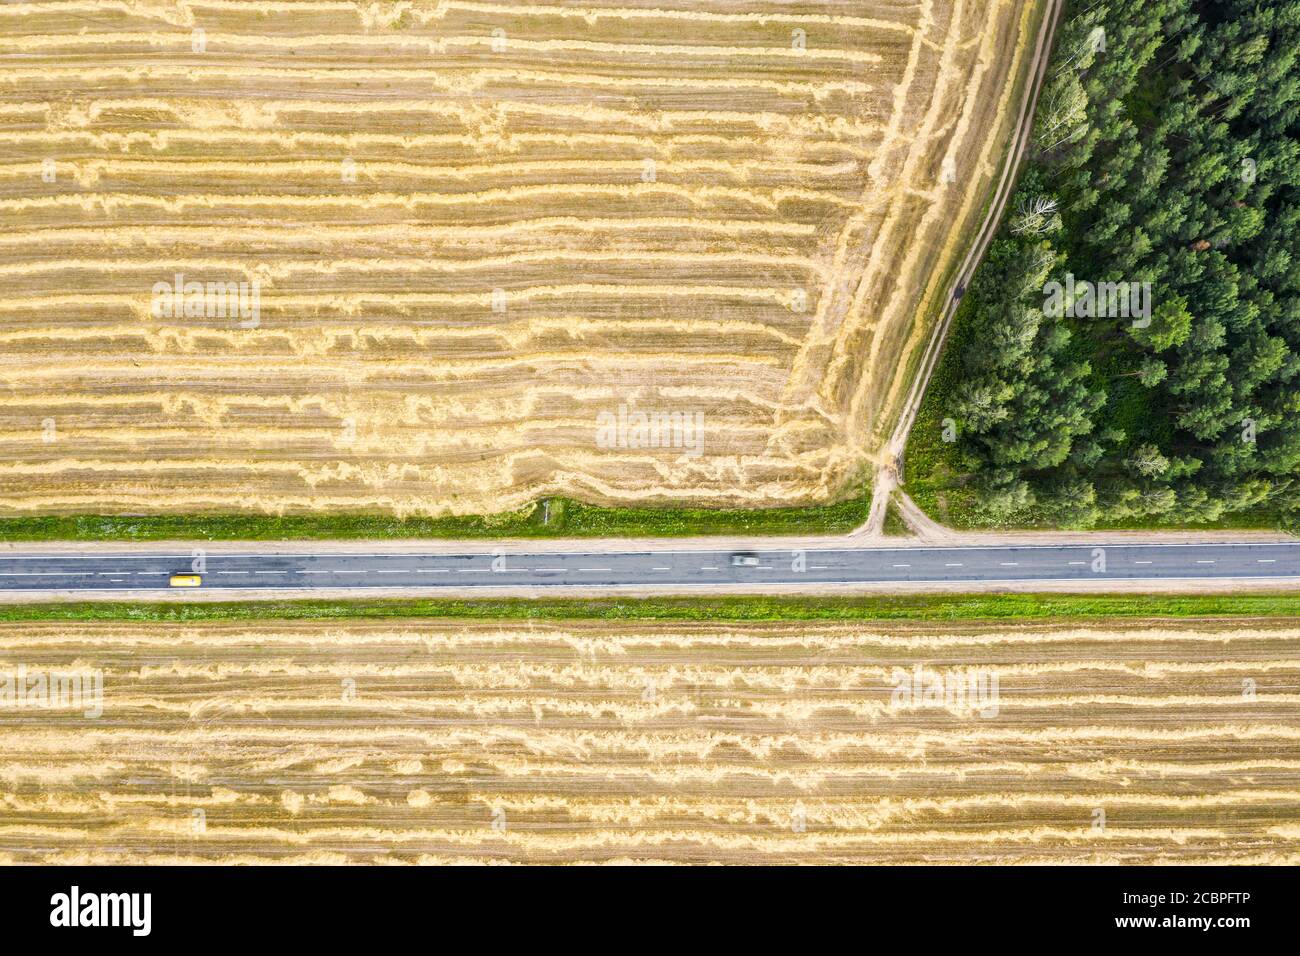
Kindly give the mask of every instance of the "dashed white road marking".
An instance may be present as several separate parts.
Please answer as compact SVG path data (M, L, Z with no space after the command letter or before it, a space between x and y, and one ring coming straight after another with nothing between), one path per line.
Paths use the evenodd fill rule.
M609 572L612 570L609 568L579 568L578 570L581 572Z

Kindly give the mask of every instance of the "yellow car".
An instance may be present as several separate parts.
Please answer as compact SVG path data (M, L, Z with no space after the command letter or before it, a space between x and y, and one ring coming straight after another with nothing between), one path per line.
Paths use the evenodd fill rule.
M202 576L195 574L175 574L170 576L170 587L200 587L202 583Z

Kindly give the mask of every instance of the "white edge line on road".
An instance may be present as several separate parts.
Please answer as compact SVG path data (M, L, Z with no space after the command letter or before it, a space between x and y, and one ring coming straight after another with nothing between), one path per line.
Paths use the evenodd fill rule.
M967 581L952 581L948 579L920 579L841 582L781 582L779 586L796 588L887 587L893 585L952 585L956 586L936 593L957 593L960 585L1001 584L1021 584L1029 588L1039 585L1056 583L1077 584L1080 579L1071 577L1030 579L1015 578L982 579ZM1188 586L1201 586L1213 582L1221 582L1225 585L1247 582L1272 585L1282 581L1300 582L1300 576L1292 575L1277 576L1174 578L1154 579L1166 584L1184 584ZM441 591L484 589L524 591L541 588L550 590L569 589L580 593L588 590L593 586L577 583L534 583L530 584L466 584L428 590ZM672 588L726 588L744 591L755 586L749 582L720 581L671 584ZM312 589L250 585L206 589L205 593L248 591L280 592ZM0 588L0 593L28 594L53 592L76 595L85 594L89 590ZM139 586L123 588L95 588L94 593L125 591L147 591L162 594L178 594L178 589ZM334 585L329 590L389 592L393 588L380 585L353 586ZM612 586L621 590L648 590L652 592L663 585L644 583ZM1153 579L1118 576L1111 581L1142 583ZM1101 575L1083 580L1105 581Z
M761 542L749 549L761 553L856 554L865 552L926 554L980 551L1060 550L1104 548L1113 550L1191 548L1195 549L1230 548L1300 548L1300 541L1238 541L1179 543L1118 543L1102 544L1094 541L1051 544L968 545L897 547L825 547L817 548L763 547ZM442 552L414 551L397 552L289 551L241 552L207 551L208 560L252 557L264 559L354 557L389 559L414 557L452 559L496 556L500 548L488 551ZM732 549L652 549L622 550L613 549L590 551L506 551L504 557L585 557L615 555L627 557L655 554L695 555L732 554ZM99 560L108 558L151 559L174 557L192 560L192 553L172 554L142 550L133 552L75 552L71 553L31 552L20 554L0 554L0 560L64 559Z

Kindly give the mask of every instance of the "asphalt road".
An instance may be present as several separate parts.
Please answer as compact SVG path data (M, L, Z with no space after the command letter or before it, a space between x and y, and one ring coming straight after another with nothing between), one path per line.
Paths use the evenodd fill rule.
M168 589L170 575L201 572L204 590L363 588L477 588L578 586L588 588L648 586L682 588L725 585L812 585L905 582L981 583L998 582L1263 578L1300 577L1300 542L1296 543L1171 545L1167 544L838 549L753 551L757 566L733 566L731 551L665 550L630 552L480 552L460 554L377 553L207 553L196 570L194 552L74 553L7 554L0 557L0 591L111 591Z

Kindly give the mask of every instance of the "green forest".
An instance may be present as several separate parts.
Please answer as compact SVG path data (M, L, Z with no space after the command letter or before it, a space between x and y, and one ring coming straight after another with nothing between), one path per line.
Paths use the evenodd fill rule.
M1300 502L1300 24L1300 1L1113 0L1067 4L1037 108L1030 151L998 232L964 296L912 435L904 468L905 488L933 517L959 527L1295 526Z

